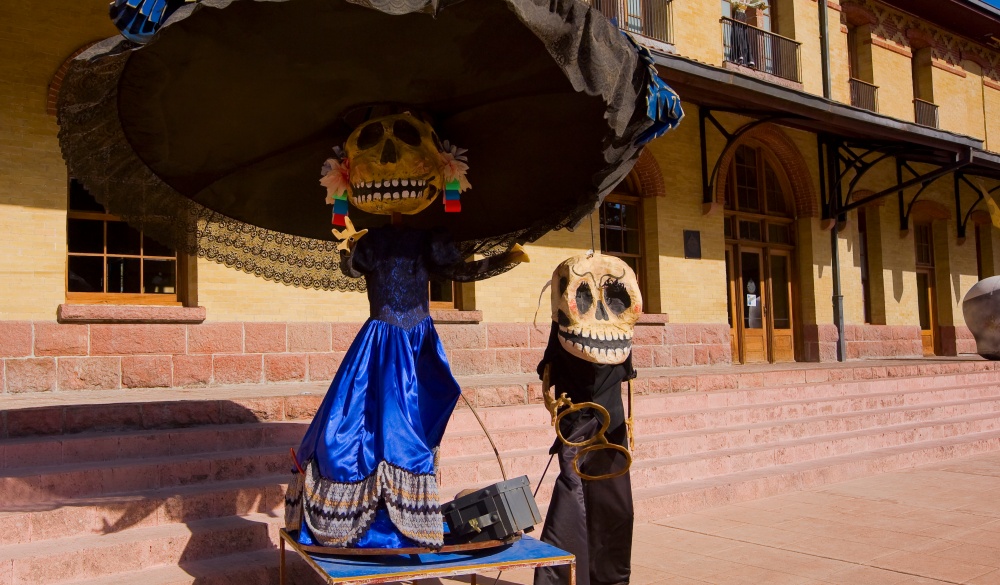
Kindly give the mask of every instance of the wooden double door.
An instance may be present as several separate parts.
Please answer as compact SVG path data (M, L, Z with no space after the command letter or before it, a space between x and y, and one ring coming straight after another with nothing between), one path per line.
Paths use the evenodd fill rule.
M933 268L925 267L918 267L916 272L918 304L918 313L921 330L922 350L925 357L940 354L939 338L936 334L937 328L937 318L935 302L934 284L935 276Z
M726 263L728 282L729 317L734 360L743 363L771 363L795 361L793 302L792 251L732 244L727 246Z

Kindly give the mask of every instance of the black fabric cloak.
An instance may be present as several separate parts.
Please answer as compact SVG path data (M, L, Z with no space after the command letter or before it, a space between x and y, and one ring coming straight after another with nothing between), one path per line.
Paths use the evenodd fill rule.
M629 582L633 519L632 493L629 473L609 480L585 481L574 471L573 461L578 449L566 446L557 438L551 452L558 456L560 468L540 540L575 554L577 561L577 585L615 585ZM562 348L557 338L558 325L554 322L546 350L537 370L542 375L546 366L550 366L550 381L556 396L566 393L575 403L594 402L605 407L610 415L610 424L605 436L609 442L627 447L628 439L621 389L623 383L637 376L629 356L622 364L605 365L588 362L571 355ZM561 424L562 435L571 442L580 442L592 437L600 430L601 418L585 410L563 417ZM602 475L621 468L624 463L624 454L611 450L599 450L580 460L580 470L589 475ZM561 585L568 582L568 566L536 568L534 585Z

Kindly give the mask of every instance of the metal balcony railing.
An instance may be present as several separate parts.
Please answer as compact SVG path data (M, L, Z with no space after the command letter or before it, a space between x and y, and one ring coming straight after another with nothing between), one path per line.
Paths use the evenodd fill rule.
M852 106L874 112L878 112L878 87L874 85L858 79L851 78L849 81L850 85L850 97Z
M799 56L801 43L782 36L724 16L722 22L725 61L741 65L795 82L801 82L800 60Z
M595 8L617 25L620 29L664 43L672 43L672 27L671 0L583 0Z
M920 125L935 128L939 128L939 106L933 103L919 99L914 99L915 122Z

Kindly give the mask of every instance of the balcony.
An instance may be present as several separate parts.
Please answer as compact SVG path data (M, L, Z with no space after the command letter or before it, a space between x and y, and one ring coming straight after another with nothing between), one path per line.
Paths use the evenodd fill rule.
M623 30L661 43L672 44L671 0L583 0L595 8Z
M919 99L914 99L915 121L917 124L933 128L939 128L939 116L938 114L939 106L933 103Z
M852 106L874 112L878 112L878 87L874 85L858 79L851 78L849 81L850 85L850 102Z
M724 56L725 61L796 83L801 83L800 60L799 56L801 43L782 36L724 16L721 20L723 30Z

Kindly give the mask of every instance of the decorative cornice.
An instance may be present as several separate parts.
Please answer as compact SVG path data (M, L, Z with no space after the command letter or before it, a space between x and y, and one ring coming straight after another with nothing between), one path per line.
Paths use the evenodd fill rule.
M873 36L870 41L872 45L892 51L908 58L912 58L912 51L908 48L887 40Z
M874 0L843 0L843 22L857 23L859 18L870 21L869 14L873 17L872 28L873 44L906 55L912 55L912 50L930 46L934 66L949 72L965 76L962 60L976 62L983 70L984 83L990 81L1000 85L1000 52L986 46L946 32L933 26L929 23L892 9Z
M962 68L954 67L946 63L936 60L932 59L931 63L932 67L939 69L958 76L963 78L967 78L967 72Z

